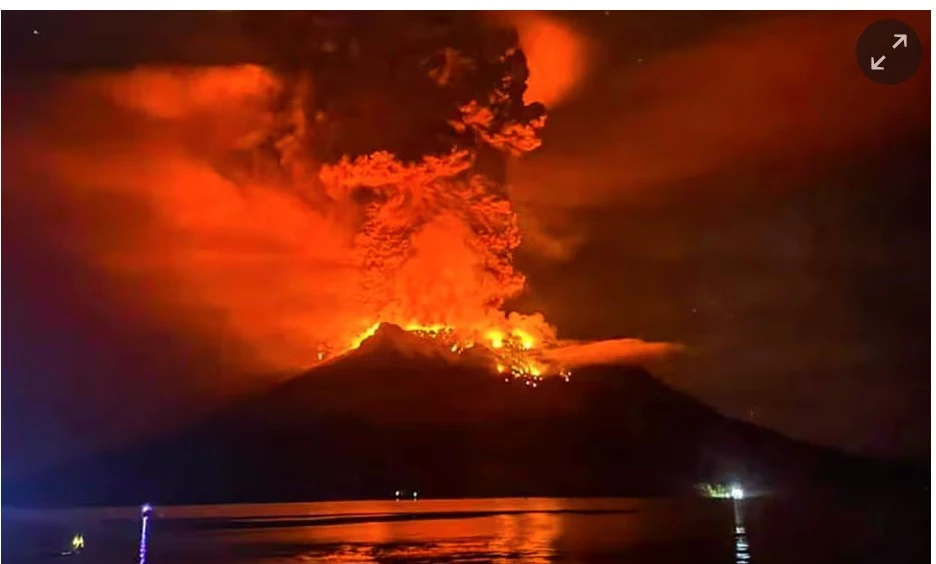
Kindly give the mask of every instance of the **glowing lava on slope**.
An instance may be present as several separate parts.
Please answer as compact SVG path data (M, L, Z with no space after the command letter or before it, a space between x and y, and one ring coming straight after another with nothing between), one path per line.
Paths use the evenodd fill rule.
M569 370L557 366L544 357L535 338L529 333L519 328L507 330L491 329L480 333L466 334L454 327L443 325L423 325L412 323L402 327L402 329L436 346L437 350L460 356L468 351L481 350L492 358L492 368L499 374L504 375L506 381L519 378L533 387L537 387L537 382L547 375L558 374L568 380L571 374ZM379 322L372 325L353 339L348 350L355 350L376 334L383 322Z

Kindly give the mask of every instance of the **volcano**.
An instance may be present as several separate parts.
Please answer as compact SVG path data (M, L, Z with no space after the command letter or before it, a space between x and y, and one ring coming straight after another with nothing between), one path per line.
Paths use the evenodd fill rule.
M726 417L693 399L669 388L642 368L619 366L583 367L568 380L556 376L532 383L493 373L482 357L460 356L395 326L385 324L359 348L174 435L65 466L7 491L8 502L24 504L100 504L249 502L392 497L396 490L419 491L419 497L527 496L639 496L689 493L697 483L742 480L749 488L779 490L856 487L905 481L911 470L905 466L853 456L789 439L766 429ZM925 472L911 471L925 484Z

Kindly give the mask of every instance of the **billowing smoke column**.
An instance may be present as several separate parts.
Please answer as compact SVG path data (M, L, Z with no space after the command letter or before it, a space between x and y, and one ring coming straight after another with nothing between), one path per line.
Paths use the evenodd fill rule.
M546 121L542 106L522 103L525 69L522 52L511 50L497 58L501 78L481 102L467 99L447 121L453 132L450 152L422 156L418 161L405 162L384 150L322 166L318 175L330 199L341 202L360 201L360 226L352 241L360 270L360 298L374 323L384 321L437 334L440 328L449 328L456 347L483 341L499 341L498 334L541 341L555 337L552 329L539 317L506 315L500 310L505 300L523 290L524 277L513 269L512 254L521 241L517 221L502 185L483 172L478 164L484 150L515 156L540 146L538 133ZM448 50L442 68L430 69L430 77L451 76L458 68L446 68L456 63L467 66L471 62ZM473 79L472 73L459 73L466 80ZM450 77L443 83L439 87L452 86Z
M541 316L503 312L504 301L522 291L525 278L513 268L512 255L522 240L505 185L506 161L538 148L546 120L544 106L523 100L528 69L515 32L502 30L478 36L450 34L444 47L414 40L395 50L413 56L387 57L386 37L350 36L343 41L325 36L313 65L271 69L254 65L191 68L149 67L70 78L47 91L20 128L6 124L4 133L18 137L19 165L13 174L22 186L52 186L59 207L72 210L75 218L61 238L70 249L113 278L122 298L161 320L201 335L223 336L234 343L223 354L237 352L256 367L295 371L358 346L382 322L393 323L459 352L480 345L494 352L493 365L500 372L539 377L605 350L593 347L576 355L577 344L557 343L555 330ZM628 341L610 354L618 360L645 350L640 342Z

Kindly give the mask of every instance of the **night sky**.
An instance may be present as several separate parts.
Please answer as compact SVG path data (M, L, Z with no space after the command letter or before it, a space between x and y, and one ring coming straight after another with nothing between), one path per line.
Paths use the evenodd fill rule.
M586 339L629 337L683 343L689 352L653 368L665 381L728 413L808 440L864 452L906 456L929 455L929 296L930 122L929 19L926 14L598 13L554 16L569 38L530 54L531 79L575 76L551 101L543 148L508 167L508 179L526 241L516 261L528 278L528 290L514 305L543 312L564 337ZM96 271L63 244L74 230L133 224L136 211L119 202L98 200L64 204L18 166L20 133L41 117L31 100L49 77L166 62L177 64L279 63L281 57L302 59L302 17L232 14L17 14L3 21L4 106L3 151L6 323L3 434L7 472L28 471L63 457L177 427L243 393L284 377L247 374L236 361L238 344L202 326L196 332L153 314L140 297ZM864 27L882 17L897 17L913 26L924 42L924 60L916 76L898 86L878 86L864 77L855 63L854 44Z

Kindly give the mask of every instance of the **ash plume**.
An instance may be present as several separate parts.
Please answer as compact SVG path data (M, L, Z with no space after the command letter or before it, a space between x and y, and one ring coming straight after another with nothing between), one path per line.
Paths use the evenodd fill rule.
M542 316L502 311L504 302L524 289L524 276L513 267L512 257L522 238L503 178L505 161L539 148L546 119L544 106L524 100L528 70L516 34L501 32L477 49L459 45L414 58L401 72L412 81L405 100L396 90L376 95L367 85L381 78L364 75L348 90L336 90L335 67L284 70L258 65L190 67L141 66L129 71L99 71L52 79L29 105L28 118L4 128L4 136L17 138L20 158L11 174L21 186L40 186L45 195L30 201L40 215L51 207L67 210L70 220L58 230L59 243L113 281L114 305L140 307L155 322L179 328L204 339L226 339L239 344L227 352L252 369L298 370L327 354L345 350L366 327L381 322L423 327L441 325L458 328L471 341L491 331L522 335L546 346L555 343L556 331ZM375 56L374 43L333 43L329 52L351 64ZM117 215L100 209L106 200L122 211ZM379 75L380 62L363 66ZM345 111L362 119L344 119Z

